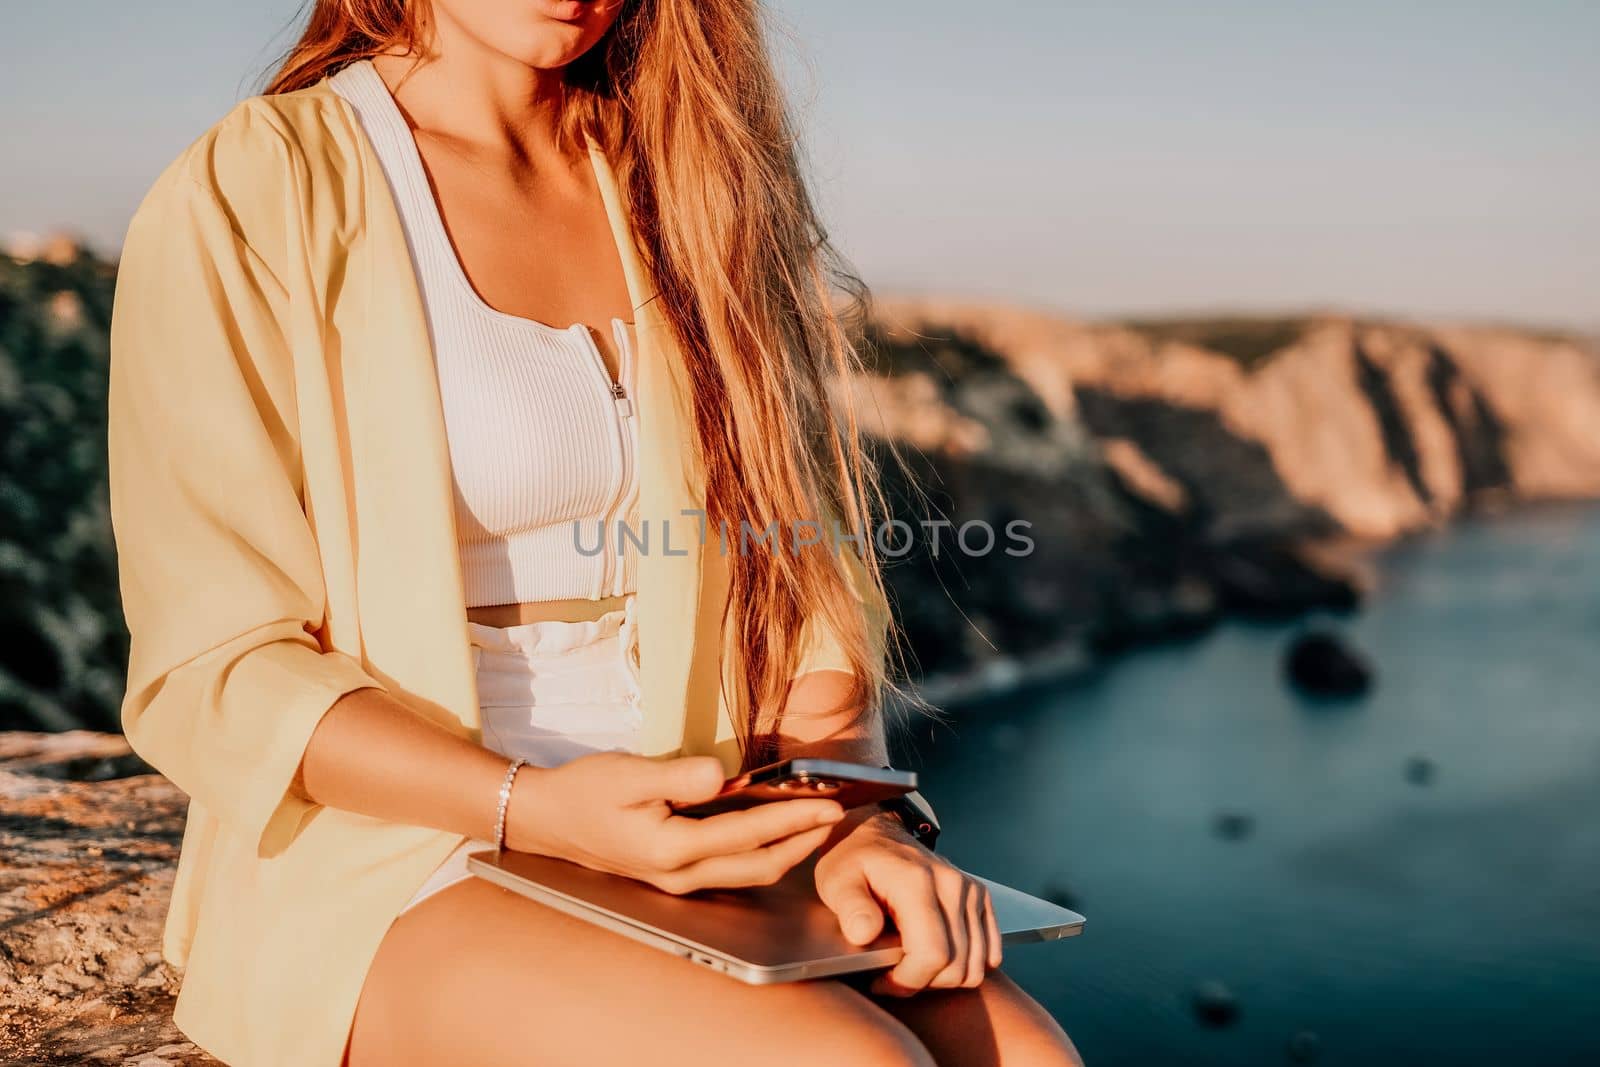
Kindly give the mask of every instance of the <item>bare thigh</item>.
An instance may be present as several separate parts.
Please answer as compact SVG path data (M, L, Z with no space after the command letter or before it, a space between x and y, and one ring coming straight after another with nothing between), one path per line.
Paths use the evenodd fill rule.
M829 981L753 987L604 931L475 878L441 891L402 915L390 929L368 974L353 1025L349 1051L349 1067L471 1063L476 1067L606 1067L703 1067L720 1062L767 1062L775 1050L805 1052L808 1059L864 1067L935 1067L935 1061L909 1027L869 999L840 983Z
M926 991L910 998L878 998L874 1001L906 1025L939 1063L948 1067L1081 1067L1082 1061L1070 1039L1050 1014L1002 972L993 972L975 989Z

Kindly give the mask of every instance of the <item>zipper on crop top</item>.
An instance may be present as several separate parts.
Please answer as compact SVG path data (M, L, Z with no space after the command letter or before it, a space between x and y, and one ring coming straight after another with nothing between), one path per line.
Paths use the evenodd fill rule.
M625 323L613 318L613 333L619 351L619 376L615 379L610 375L589 326L577 323L573 327L584 339L602 385L610 396L618 417L613 423L617 453L619 476L602 520L602 544L608 544L610 549L601 554L605 564L595 598L617 594L616 586L623 569L619 564L623 541L616 528L618 513L626 499L635 447L632 402L621 380L630 379L633 355Z

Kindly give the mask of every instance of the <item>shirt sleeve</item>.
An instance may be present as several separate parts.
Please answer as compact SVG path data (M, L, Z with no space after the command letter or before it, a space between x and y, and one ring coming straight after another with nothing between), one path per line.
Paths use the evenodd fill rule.
M365 687L384 688L354 657L320 647L325 595L318 545L304 509L292 359L278 322L288 299L277 278L238 232L216 193L175 167L159 179L130 224L119 267L111 334L108 412L108 452L111 511L123 608L132 643L121 722L133 749L234 831L253 837L264 857L283 850L315 807L291 790L304 749L323 714L341 695Z

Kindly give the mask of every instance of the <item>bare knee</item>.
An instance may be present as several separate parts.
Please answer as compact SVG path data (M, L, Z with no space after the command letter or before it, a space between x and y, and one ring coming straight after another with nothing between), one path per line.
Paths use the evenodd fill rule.
M799 1022L799 1030L792 1039L807 1060L865 1067L938 1067L938 1062L912 1029L868 999L843 985L830 982L791 985L781 996L794 996L794 1001L784 1006L784 1013Z
M917 1037L901 1024L886 1016L869 1024L843 1027L830 1026L827 1036L806 1050L805 1059L864 1067L938 1067L936 1061Z
M849 1050L847 1059L843 1061L868 1067L938 1067L928 1050L909 1033L903 1036L885 1034L880 1030L866 1048L856 1046Z
M1084 1067L1081 1056L1061 1026L1047 1011L1003 973L997 971L977 990L983 1010L993 1029L999 1064L1026 1064L1032 1067Z
M1036 1030L1011 1032L1002 1036L1000 1043L1001 1063L1026 1064L1035 1067L1084 1067L1083 1060L1074 1046L1064 1033L1048 1033Z
M884 999L877 1002L908 1027L937 1063L951 1067L1001 1067L1021 1063L1033 1067L1082 1067L1082 1060L1073 1044L1052 1016L1001 972L994 972L982 985L973 989L931 991L903 1000Z

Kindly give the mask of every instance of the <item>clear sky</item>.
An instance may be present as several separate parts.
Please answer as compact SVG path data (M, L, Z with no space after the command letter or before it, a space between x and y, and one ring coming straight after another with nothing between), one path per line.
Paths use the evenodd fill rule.
M1016 0L777 0L771 7L791 34L785 46L821 201L834 236L873 286L1004 297L1082 314L1342 306L1362 310L1600 327L1600 4L1590 0L1346 0L1342 3ZM107 251L115 248L134 204L161 167L238 98L255 91L299 6L292 0L38 0L6 5L0 56L0 232L73 228Z

